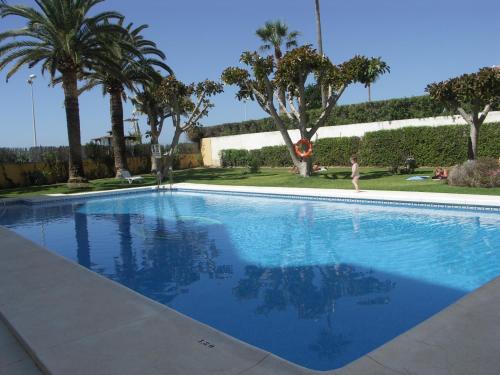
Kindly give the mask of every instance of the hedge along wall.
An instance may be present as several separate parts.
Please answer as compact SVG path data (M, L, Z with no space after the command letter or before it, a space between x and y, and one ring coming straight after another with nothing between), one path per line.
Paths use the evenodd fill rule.
M421 166L451 166L462 162L467 159L467 154L469 126L443 126L438 128L420 127L378 131L365 134L359 152L361 162L366 165L381 166L389 166L396 165L409 156L413 156ZM491 157L498 158L500 154L500 123L484 124L480 131L478 143L478 153L480 157Z
M325 126L329 126L362 123L399 120L402 119L423 118L447 115L451 114L440 104L435 102L428 96L417 96L419 97L402 98L348 105L343 105L335 107ZM243 134L273 131L277 130L276 126L271 118L264 118L264 119L225 124L198 129L190 134L192 140L198 140L204 138ZM318 109L309 110L310 122L314 122L319 116L322 110ZM288 128L291 129L297 128L285 117Z
M314 143L314 162L322 165L333 166L347 166L351 155L358 154L361 165L386 167L396 165L402 165L407 157L414 156L419 166L451 166L462 162L467 159L468 126L455 125L451 126L403 128L366 133L364 137L327 138L321 139ZM243 150L224 150L221 154L222 165L227 167L236 166L246 166L251 157L258 157L261 161L263 166L272 167L292 166L292 162L286 146L273 146L251 151ZM484 124L481 130L479 140L479 156L498 158L500 154L500 123Z

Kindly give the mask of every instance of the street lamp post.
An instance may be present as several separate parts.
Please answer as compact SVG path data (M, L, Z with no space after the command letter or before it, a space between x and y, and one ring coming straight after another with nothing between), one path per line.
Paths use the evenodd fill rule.
M33 131L34 144L34 148L38 146L37 142L36 123L35 108L34 89L33 85L35 78L36 80L36 75L32 74L31 74L27 82L31 87L32 110Z

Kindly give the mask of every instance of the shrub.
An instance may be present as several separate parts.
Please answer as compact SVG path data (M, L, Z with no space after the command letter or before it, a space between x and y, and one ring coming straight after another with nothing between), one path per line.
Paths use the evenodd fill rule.
M28 186L37 186L49 184L47 178L42 171L36 170L32 171L22 172L25 180L25 185Z
M460 165L455 166L450 172L447 180L448 184L456 186L481 187L500 187L500 180L499 165L497 160L493 158L483 158L478 160L467 161Z
M221 150L221 165L224 167L238 167L247 166L249 159L249 151L247 150L227 149L229 150Z
M44 173L48 178L55 182L64 182L68 180L69 174L69 169L67 161L65 155L63 154L51 151L45 151L41 157L42 161L45 165L44 169Z
M260 172L261 162L258 152L250 152L248 163L248 169L250 173L258 173Z

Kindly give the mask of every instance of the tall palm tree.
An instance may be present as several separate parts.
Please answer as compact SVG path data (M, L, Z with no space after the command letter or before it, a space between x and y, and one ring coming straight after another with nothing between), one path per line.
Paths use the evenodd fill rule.
M368 89L368 100L370 103L372 98L371 93L371 88L372 84L376 82L380 76L386 73L390 73L390 68L379 56L378 58L374 58L370 60L366 72L366 83L365 85Z
M82 90L89 90L98 85L102 86L104 96L110 94L110 109L112 129L112 139L116 174L117 178L122 177L124 171L128 169L126 158L126 149L124 133L123 102L127 97L125 90L135 91L136 85L150 81L156 73L154 69L158 67L172 73L171 69L161 60L165 59L164 53L158 49L155 43L144 38L140 33L149 26L144 25L134 28L132 23L125 27L125 33L113 36L113 41L118 48L108 50L120 68L116 70L110 70L108 65L98 64L90 74L87 81ZM123 19L118 24L123 27Z
M321 19L320 4L320 0L314 0L315 2L316 25L317 36L318 52L321 56L324 56L323 47L322 32ZM321 93L322 107L326 109L328 93L327 95L327 89L325 85L322 85L319 81Z
M300 34L298 31L289 32L289 26L278 20L276 21L267 21L264 26L260 28L256 31L257 36L262 40L263 44L260 48L263 51L268 51L272 50L276 64L279 64L284 53L291 48L297 46L297 39ZM285 91L281 89L278 94L281 101L285 106L286 104ZM280 113L284 113L284 109L280 107Z
M37 8L21 5L10 5L6 3L0 3L0 17L16 16L27 22L25 27L0 33L0 43L5 42L0 48L0 70L13 63L7 74L7 80L23 66L31 68L40 63L42 64L42 73L47 71L54 80L58 74L64 91L69 149L69 183L85 181L82 157L78 92L78 81L82 74L94 68L97 63L108 64L111 70L115 65L108 51L111 46L101 43L103 35L121 33L122 29L108 22L113 19L122 19L122 14L112 11L95 14L93 8L104 0L36 0Z

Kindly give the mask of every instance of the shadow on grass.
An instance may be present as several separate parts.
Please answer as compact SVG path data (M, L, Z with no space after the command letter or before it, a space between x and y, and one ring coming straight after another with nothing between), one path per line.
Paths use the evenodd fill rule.
M279 173L271 173L266 171L262 171L258 173L251 173L244 169L223 169L218 168L214 169L203 169L185 170L177 171L174 176L175 182L196 181L213 181L217 180L221 181L228 180L247 180L251 178L258 177L262 178L267 177L276 177L280 175Z
M365 180L378 179L382 178L395 176L394 174L388 171L375 171L377 172L372 172L364 173L361 175L361 179Z
M155 183L155 177L145 177L145 181L142 183L138 183L130 184L123 180L106 179L104 180L95 180L83 186L69 186L65 184L43 185L37 186L21 187L5 189L0 191L0 199L7 198L15 198L51 194L65 194L80 193L94 191L103 191L128 188L133 187L150 186Z

